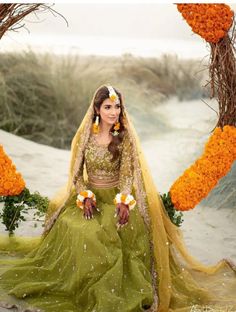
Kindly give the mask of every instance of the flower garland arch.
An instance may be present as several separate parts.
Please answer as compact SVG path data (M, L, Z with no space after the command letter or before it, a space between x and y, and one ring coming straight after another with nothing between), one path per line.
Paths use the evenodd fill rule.
M177 4L177 8L191 28L193 32L199 35L209 43L211 50L209 69L211 92L211 98L216 96L219 106L219 118L216 127L210 137L201 156L173 183L167 196L176 210L184 211L192 209L204 198L208 195L211 190L215 187L219 180L229 172L236 158L236 63L234 41L235 43L235 30L234 13L228 5L224 4L201 4Z

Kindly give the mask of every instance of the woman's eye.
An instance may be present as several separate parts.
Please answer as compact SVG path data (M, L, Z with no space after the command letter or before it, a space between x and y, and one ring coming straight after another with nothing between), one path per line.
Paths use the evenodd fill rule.
M119 104L115 106L117 107L115 108L120 109L121 106Z
M110 106L105 106L105 108L106 110L110 109Z

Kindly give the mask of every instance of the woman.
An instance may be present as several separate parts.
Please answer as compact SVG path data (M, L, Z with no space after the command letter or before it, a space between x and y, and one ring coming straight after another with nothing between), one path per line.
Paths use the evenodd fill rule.
M69 179L67 184L50 203L45 222L45 231L33 250L23 258L10 260L6 259L2 260L2 272L0 281L2 305L6 307L31 305L47 312L64 311L102 312L111 311L132 312L145 311L200 311L205 304L213 306L236 308L236 281L235 270L228 260L223 260L215 266L206 267L191 257L184 247L179 229L171 223L166 213L143 157L139 142L123 104L123 99L119 91L108 85L97 88L87 113L72 142Z

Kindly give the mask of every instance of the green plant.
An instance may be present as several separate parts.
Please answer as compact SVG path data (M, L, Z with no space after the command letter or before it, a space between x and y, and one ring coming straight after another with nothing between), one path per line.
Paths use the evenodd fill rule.
M41 196L38 192L31 194L29 190L26 187L19 195L11 196L0 196L0 202L4 202L2 213L0 213L0 218L2 218L2 223L5 225L6 229L9 233L9 236L13 234L16 228L18 228L21 221L27 221L22 213L28 213L29 208L30 209L35 207L36 211L33 215L39 217L43 216L47 209L50 200L46 197Z
M182 219L183 215L183 213L176 210L171 200L170 193L168 192L169 193L160 194L162 200L166 211L172 223L179 227L180 227L184 220Z

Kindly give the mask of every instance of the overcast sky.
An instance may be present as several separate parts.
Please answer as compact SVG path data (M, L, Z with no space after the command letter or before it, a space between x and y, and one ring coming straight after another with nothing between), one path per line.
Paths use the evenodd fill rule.
M56 3L52 8L63 15L69 23L69 27L61 16L49 12L39 13L35 16L34 13L25 17L24 22L26 27L30 33L25 29L20 29L18 33L8 32L1 41L0 50L6 47L15 50L19 48L21 49L29 45L33 46L37 44L39 48L48 46L50 51L57 46L56 50L60 53L65 49L71 46L80 46L81 50L84 48L85 53L116 53L121 53L127 50L133 52L137 50L139 54L150 55L167 52L186 54L187 57L201 56L205 55L205 41L195 34L193 34L190 28L179 13L175 4L165 3L101 3L97 4L87 3ZM90 36L94 39L87 39L83 40L82 36L86 37ZM236 4L229 5L236 11ZM99 37L111 38L103 40L97 39ZM138 42L134 40L149 39ZM157 40L154 44L149 40Z
M67 4L62 4L56 3L54 9L63 15L67 19L69 26L68 28L63 20L60 16L55 17L50 14L44 14L39 16L43 23L27 23L28 28L30 28L31 33L55 33L60 34L102 36L113 36L133 38L179 38L192 40L193 36L188 25L183 21L181 16L174 4L155 4L151 3L143 4L80 4L73 3ZM26 17L26 21L35 21L35 17Z

